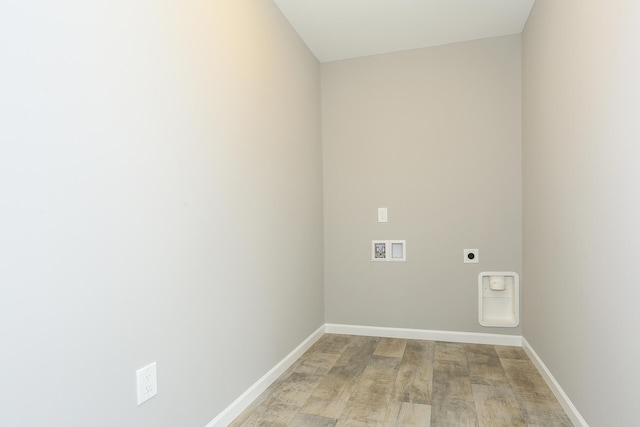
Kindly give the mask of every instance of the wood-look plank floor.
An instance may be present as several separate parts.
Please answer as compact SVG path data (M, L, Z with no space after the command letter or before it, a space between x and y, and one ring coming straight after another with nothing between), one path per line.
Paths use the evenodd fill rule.
M290 368L230 425L234 427L267 426L324 427L351 427L368 426L389 427L404 426L463 427L467 426L488 427L511 427L520 426L543 427L568 427L572 424L541 376L521 348L513 347L325 334Z

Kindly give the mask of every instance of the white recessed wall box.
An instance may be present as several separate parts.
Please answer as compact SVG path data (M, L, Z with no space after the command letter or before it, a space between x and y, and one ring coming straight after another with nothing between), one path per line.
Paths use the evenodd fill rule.
M406 262L406 240L372 240L372 261L387 261Z
M478 300L479 322L482 326L493 327L516 327L519 323L519 275L515 272L481 272L478 277Z

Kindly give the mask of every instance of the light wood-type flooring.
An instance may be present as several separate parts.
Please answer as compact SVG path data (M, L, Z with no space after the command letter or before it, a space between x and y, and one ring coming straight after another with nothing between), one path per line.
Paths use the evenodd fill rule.
M542 427L573 426L543 379L522 349L515 347L325 334L247 409L230 425L234 427L267 426L321 427L330 426L378 426L382 427L403 426L463 427L468 426L490 427L538 426Z

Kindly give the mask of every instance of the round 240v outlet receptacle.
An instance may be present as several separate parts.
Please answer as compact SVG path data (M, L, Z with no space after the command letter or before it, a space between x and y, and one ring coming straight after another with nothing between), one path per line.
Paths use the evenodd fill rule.
M479 261L479 253L478 249L464 249L463 254L463 259L464 263L478 263Z

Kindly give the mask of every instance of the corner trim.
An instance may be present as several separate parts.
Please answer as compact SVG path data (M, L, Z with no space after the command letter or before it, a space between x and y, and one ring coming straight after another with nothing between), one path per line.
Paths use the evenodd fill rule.
M325 325L322 325L307 338L290 353L250 387L204 427L223 427L228 425L239 415L256 399L281 375L315 343L325 332Z
M517 346L522 347L522 337L519 335L507 335L483 333L443 331L433 330L411 329L380 327L375 327L355 325L331 324L325 324L326 333L330 333L395 338L414 339L463 343Z
M577 409L572 403L567 395L538 355L524 337L522 337L522 348L532 361L532 362L540 373L560 404L563 408L574 425L581 427L588 427L588 425Z

